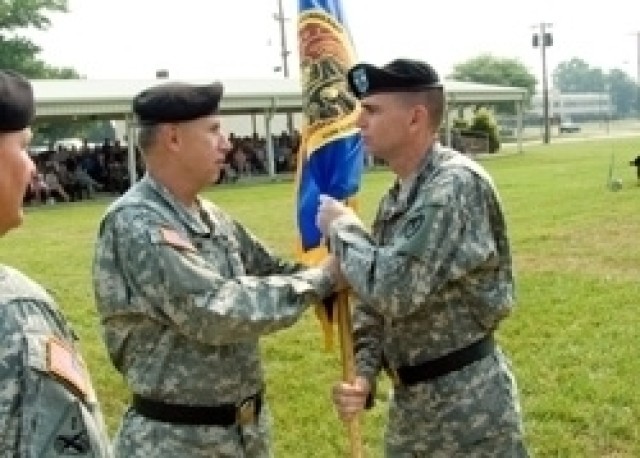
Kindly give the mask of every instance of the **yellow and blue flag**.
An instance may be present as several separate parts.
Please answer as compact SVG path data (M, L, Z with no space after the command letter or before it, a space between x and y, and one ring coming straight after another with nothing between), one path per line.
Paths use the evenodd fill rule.
M297 154L297 223L299 235L298 258L309 265L318 264L326 255L327 251L315 222L320 193L329 195L355 208L364 164L364 157L361 139L356 124L358 101L349 91L346 78L347 71L356 63L352 41L346 23L340 0L299 0L298 33L303 99L303 121L301 144Z

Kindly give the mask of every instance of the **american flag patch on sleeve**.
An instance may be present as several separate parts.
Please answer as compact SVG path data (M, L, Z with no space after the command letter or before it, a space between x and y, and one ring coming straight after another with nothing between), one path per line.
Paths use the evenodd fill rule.
M177 248L195 252L197 251L193 244L187 239L183 236L177 231L173 229L162 227L161 232L162 240L166 243L172 246Z
M56 337L52 336L47 340L47 366L48 372L61 381L84 400L86 400L89 388L88 384L86 367L79 354L71 347Z

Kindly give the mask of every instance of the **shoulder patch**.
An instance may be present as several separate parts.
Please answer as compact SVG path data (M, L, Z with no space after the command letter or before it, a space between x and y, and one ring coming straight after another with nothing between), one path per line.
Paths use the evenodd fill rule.
M165 227L163 227L160 229L163 242L176 248L195 252L197 251L193 244L183 236L177 231L173 229Z
M424 223L426 218L424 214L421 213L413 216L406 222L402 230L403 237L407 239L411 239L419 230Z
M77 352L67 344L54 336L50 336L47 341L46 345L47 353L47 369L49 373L66 384L86 401L89 390L88 378L86 368L81 358Z

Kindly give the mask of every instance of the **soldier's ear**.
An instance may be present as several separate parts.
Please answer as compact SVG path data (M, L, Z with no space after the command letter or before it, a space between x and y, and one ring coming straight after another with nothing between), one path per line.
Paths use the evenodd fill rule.
M174 123L164 123L159 126L159 131L158 133L160 141L167 150L174 152L178 152L180 148L181 139L178 125Z
M428 123L429 117L429 113L426 106L422 104L417 104L412 107L410 119L410 127L418 127L423 126Z

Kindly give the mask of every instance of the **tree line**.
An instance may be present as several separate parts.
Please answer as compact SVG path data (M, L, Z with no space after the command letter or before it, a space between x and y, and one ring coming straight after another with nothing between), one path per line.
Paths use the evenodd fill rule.
M607 73L596 67L592 67L586 62L578 57L574 57L568 61L561 62L552 73L553 87L562 93L608 93L615 107L614 117L625 117L638 112L640 101L640 88L627 73L619 69L613 69ZM536 92L538 81L519 60L511 58L499 58L486 53L454 66L449 78L458 81L474 82L514 87L525 88L530 98ZM510 109L509 104L502 108L506 110Z

